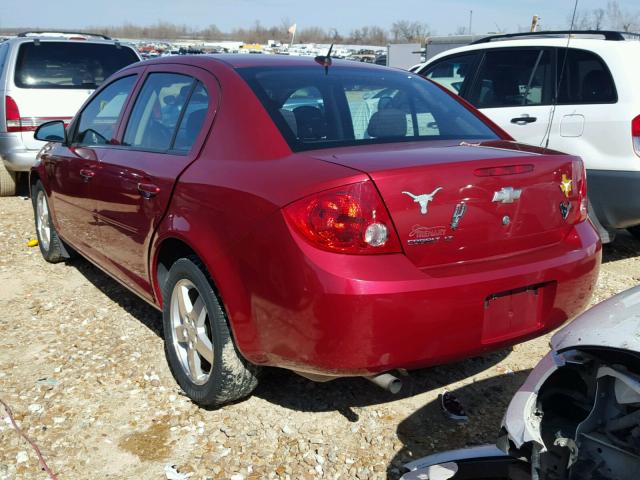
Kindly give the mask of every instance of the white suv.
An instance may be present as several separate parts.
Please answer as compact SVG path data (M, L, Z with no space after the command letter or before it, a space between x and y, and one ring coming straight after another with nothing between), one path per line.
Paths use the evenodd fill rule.
M44 143L33 139L33 133L39 124L54 119L70 120L79 108L98 85L113 73L127 65L139 61L140 57L135 49L105 36L81 33L59 32L26 32L0 43L0 158L0 196L13 195L15 191L16 177L20 172L27 172L35 162L36 155Z
M587 168L591 217L600 232L603 242L611 241L617 229L627 228L640 239L640 90L637 85L640 74L640 35L605 31L557 31L491 36L464 47L444 51L413 71L442 85L466 99L520 142L543 146L581 156Z

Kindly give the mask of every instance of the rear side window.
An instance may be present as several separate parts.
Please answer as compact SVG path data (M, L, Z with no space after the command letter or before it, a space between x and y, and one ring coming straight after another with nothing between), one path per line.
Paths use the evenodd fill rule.
M190 150L202 127L208 110L209 100L208 92L202 83L198 82L188 102L181 119L180 125L177 132L173 148L175 151L186 153Z
M615 103L617 99L616 89L612 76L603 61L592 52L580 50L568 50L560 49L557 56L558 66L558 76L560 77L564 62L564 70L559 90L558 99L558 104L584 104Z
M124 145L151 151L166 151L171 147L179 120L196 82L191 76L172 73L152 73L147 78L137 98L124 135Z
M123 46L82 42L59 42L41 41L24 43L20 45L17 58L15 74L15 83L17 87L24 88L57 89L94 89L113 73L130 64L138 61L138 57L131 48Z
M473 74L473 67L477 54L468 54L448 58L435 63L429 66L425 71L421 72L421 75L438 83L455 93L460 93L465 80L469 76Z
M77 132L73 143L85 146L91 146L108 144L115 135L118 122L120 115L136 81L137 76L133 75L116 80L107 86L91 100L80 115Z
M477 74L474 84L466 98L477 108L494 108L533 105L549 105L552 100L553 84L551 50L521 49L506 49L487 52Z
M290 146L294 151L352 145L447 139L497 139L497 135L486 124L440 88L417 75L386 69L377 70L346 66L333 66L326 74L324 69L316 65L307 67L275 68L243 68L237 70L249 84Z
M0 71L2 71L4 67L6 60L8 51L8 47L9 47L7 43L4 43L0 44Z

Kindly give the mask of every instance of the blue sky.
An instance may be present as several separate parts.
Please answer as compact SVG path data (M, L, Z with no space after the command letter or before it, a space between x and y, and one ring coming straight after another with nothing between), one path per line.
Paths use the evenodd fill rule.
M473 33L482 33L498 29L514 30L519 26L529 25L532 15L539 14L545 28L565 27L575 0L371 0L366 1L332 0L305 1L301 0L72 0L53 2L49 0L26 0L0 10L0 27L24 26L48 28L85 28L89 26L118 25L128 21L137 24L153 24L160 20L197 27L214 24L224 31L241 26L251 26L257 19L265 26L278 25L286 17L300 27L314 25L338 29L342 34L364 25L379 25L387 28L396 20L417 20L428 23L436 34L453 33L458 26L467 26L469 18L469 10L473 10ZM607 6L605 0L580 0L579 9L584 10ZM617 0L623 10L640 11L637 0Z

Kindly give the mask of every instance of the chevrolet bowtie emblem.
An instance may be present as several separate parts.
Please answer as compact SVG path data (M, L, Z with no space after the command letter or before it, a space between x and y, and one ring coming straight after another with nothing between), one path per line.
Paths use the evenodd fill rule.
M428 204L433 200L435 195L444 188L442 187L437 187L434 191L429 194L415 195L410 192L406 191L400 193L407 195L412 198L414 202L420 204L421 214L426 215L428 212Z
M563 174L560 186L561 191L563 192L566 198L568 198L569 197L572 190L572 180L567 178L566 174Z
M500 190L495 192L493 197L492 202L511 203L520 198L522 191L521 189L515 189L511 187L505 187Z

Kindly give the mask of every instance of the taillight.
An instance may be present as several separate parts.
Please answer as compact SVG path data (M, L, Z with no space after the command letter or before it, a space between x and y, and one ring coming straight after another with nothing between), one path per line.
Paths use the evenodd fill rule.
M283 210L291 226L308 241L315 246L328 251L351 254L366 254L397 253L401 252L400 244L384 204L372 182L365 181L321 192L292 203Z
M633 119L631 124L631 128L633 147L636 154L640 156L640 114Z
M584 163L581 159L574 159L572 163L573 174L574 178L578 178L577 191L576 189L579 213L576 223L584 221L588 218L588 208L587 185L586 171Z
M12 97L7 95L5 98L5 112L7 132L22 132L35 131L39 125L48 121L57 120L63 120L66 127L71 119L71 117L21 117L18 105Z
M21 131L21 127L20 114L18 107L14 99L7 95L5 98L5 112L6 120L7 132L17 132Z

